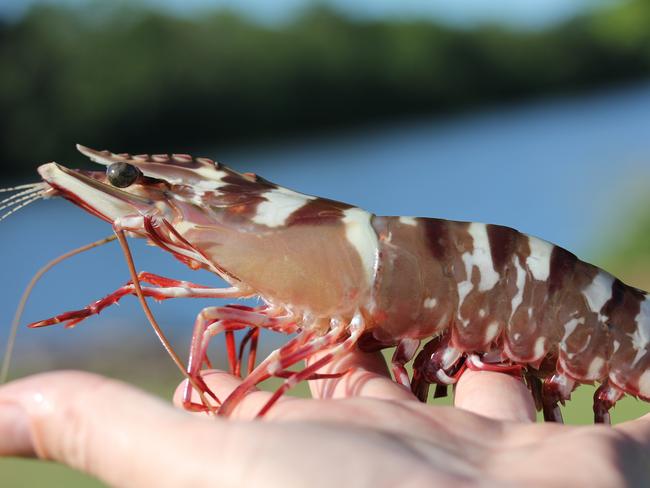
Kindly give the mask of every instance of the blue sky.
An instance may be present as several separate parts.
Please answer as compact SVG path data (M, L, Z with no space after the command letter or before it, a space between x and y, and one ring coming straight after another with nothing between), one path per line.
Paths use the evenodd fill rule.
M617 1L617 0L374 0L322 0L317 3L332 5L351 14L366 17L399 17L406 18L421 17L438 19L460 25L471 25L476 23L498 21L521 27L539 27L565 19L594 6ZM225 7L242 12L261 21L274 22L285 20L297 11L316 2L311 0L140 0L144 3L161 7L175 12L190 13L210 7ZM87 4L93 0L1 0L0 5L0 15L12 17L18 16L35 3Z

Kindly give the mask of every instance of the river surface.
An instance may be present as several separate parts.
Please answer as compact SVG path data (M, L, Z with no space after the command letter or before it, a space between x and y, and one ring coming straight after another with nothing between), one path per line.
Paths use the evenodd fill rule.
M650 183L650 84L643 84L578 97L546 99L520 105L451 117L382 124L369 129L330 134L294 141L280 141L252 147L232 147L202 152L239 170L257 172L268 179L303 192L349 202L379 214L429 216L508 225L559 244L589 259L598 261L598 252L619 238L633 221L628 215L642 199ZM110 227L63 200L37 203L1 223L0 255L2 274L0 301L0 345L23 289L39 266L68 250L110 234ZM37 287L30 300L23 322L29 322L84 305L119 286L129 278L117 246L112 244L72 259L49 273ZM70 331L54 328L38 330L20 329L18 354L25 361L32 355L46 356L55 351L70 351L105 345L98 354L121 354L115 347L151 334L134 299L128 297L120 307L114 307ZM153 306L161 322L182 345L188 342L194 316L207 301L177 300ZM214 276L190 271L161 251L134 244L137 268L214 285ZM74 167L76 161L62 162Z

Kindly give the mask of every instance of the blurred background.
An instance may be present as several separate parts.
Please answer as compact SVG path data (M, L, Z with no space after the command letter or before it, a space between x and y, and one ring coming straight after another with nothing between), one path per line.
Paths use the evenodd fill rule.
M427 216L504 224L560 244L636 286L650 290L650 0L492 0L403 0L320 1L151 0L136 2L5 0L0 5L0 187L36 181L35 167L52 159L76 168L89 165L73 148L76 142L100 149L136 153L187 153L214 158L240 171L252 171L299 191L354 203L378 214ZM96 371L126 380L168 399L180 378L152 334L134 298L72 329L20 330L11 377L63 367ZM1 223L0 345L24 287L41 265L64 252L110 234L110 227L63 200L33 203ZM29 302L23 324L80 307L118 287L129 278L118 247L113 243L58 266L40 282ZM44 463L1 460L0 485L33 486L46 476L51 485L95 486L97 482ZM208 302L187 300L159 304L153 309L180 351L186 352L195 314ZM160 251L134 243L137 268L214 286L215 276L188 270ZM582 386L564 414L571 423L591 423L591 388ZM650 411L647 404L627 398L612 413L616 422ZM265 334L262 349L269 351L284 339ZM221 340L215 340L214 357L223 358Z

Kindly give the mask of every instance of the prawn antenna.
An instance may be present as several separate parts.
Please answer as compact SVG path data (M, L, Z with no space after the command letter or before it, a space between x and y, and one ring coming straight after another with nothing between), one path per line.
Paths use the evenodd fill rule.
M50 189L49 185L43 182L35 183L5 188L0 188L0 193L10 192L14 194L0 201L0 211L7 210L0 217L0 221L4 220L12 214L19 210L36 201L46 197L48 189Z
M25 308L26 303L34 287L44 274L56 265L69 258L94 248L115 240L117 237L112 235L102 239L72 250L54 259L41 268L34 276L31 280L23 293L11 324L8 339L5 348L2 364L0 368L0 384L4 384L8 376L11 359L13 352L18 326Z

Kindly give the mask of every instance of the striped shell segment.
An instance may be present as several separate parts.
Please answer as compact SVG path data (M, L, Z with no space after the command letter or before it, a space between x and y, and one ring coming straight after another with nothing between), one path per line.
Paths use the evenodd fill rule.
M376 317L381 329L374 334L382 340L407 336L429 337L451 326L453 346L465 352L486 352L501 346L510 361L539 366L544 359L557 358L559 369L581 382L608 379L625 391L650 397L650 374L642 373L650 368L648 346L650 339L650 301L645 293L628 286L596 267L581 261L562 248L503 226L422 218L376 217L374 223L380 242L380 268L387 269L392 281L379 279L376 289Z

